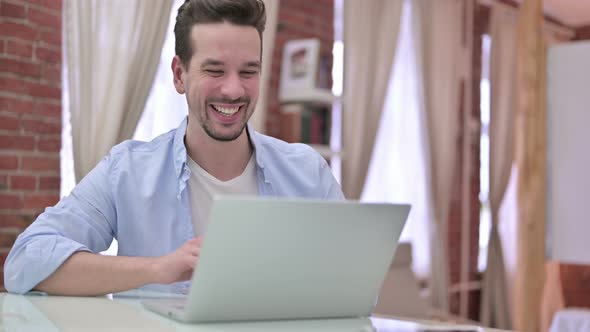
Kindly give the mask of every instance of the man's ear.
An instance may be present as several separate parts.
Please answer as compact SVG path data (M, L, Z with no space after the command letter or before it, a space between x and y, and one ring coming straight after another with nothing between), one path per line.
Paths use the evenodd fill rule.
M172 61L171 67L173 75L173 80L176 91L180 94L184 94L186 91L184 84L184 80L183 80L186 69L178 55L175 55Z

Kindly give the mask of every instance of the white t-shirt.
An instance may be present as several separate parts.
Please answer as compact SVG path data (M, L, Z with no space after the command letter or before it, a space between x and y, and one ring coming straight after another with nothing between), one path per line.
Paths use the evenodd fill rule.
M227 181L221 181L211 175L200 166L187 155L187 163L191 171L188 188L189 192L192 222L196 236L202 236L207 228L208 220L213 198L216 195L258 195L258 185L255 158L255 153L253 153L247 165L242 174L237 177Z

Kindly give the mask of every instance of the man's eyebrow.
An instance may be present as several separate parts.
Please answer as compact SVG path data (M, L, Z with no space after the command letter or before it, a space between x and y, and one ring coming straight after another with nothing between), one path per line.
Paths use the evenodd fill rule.
M201 67L210 66L220 66L224 65L224 62L218 60L212 59L206 59L202 62ZM250 62L246 62L244 66L247 67L251 67L260 68L261 66L260 61L248 61Z
M201 67L202 67L210 65L213 66L219 66L224 64L223 62L218 60L212 59L206 59L202 62Z
M252 67L259 68L261 67L260 62L261 61L250 61L245 64L245 67Z

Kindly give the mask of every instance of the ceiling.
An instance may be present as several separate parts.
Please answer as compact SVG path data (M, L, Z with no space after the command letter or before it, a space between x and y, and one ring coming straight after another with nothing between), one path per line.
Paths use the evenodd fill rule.
M546 14L567 26L575 28L583 26L590 25L590 0L543 0Z

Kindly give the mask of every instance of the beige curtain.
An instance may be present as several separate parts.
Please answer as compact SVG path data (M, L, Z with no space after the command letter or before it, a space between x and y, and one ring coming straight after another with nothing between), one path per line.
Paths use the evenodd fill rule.
M266 25L263 38L262 70L261 74L258 103L255 111L249 121L255 130L264 133L266 130L265 126L268 102L268 91L272 69L272 57L274 48L275 38L278 21L278 13L280 4L280 0L264 0L266 11Z
M416 15L414 28L418 42L416 43L419 60L419 71L422 82L423 107L428 131L429 153L429 180L431 187L434 217L432 221L431 272L431 297L433 306L445 312L449 311L448 296L449 285L448 252L448 238L447 223L456 155L459 124L460 97L459 88L462 71L463 46L461 41L463 9L461 0L415 0Z
M172 4L172 0L125 0L66 0L64 8L65 12L65 31L68 99L71 116L75 175L78 182L109 151L112 146L132 136L143 109L153 81L165 36Z
M515 13L501 5L494 5L491 12L490 31L492 42L490 58L490 104L490 199L492 222L487 257L487 266L483 280L481 308L481 321L484 325L507 329L511 329L511 323L506 273L501 240L498 230L500 207L502 203L511 174L514 157L514 131L515 115L514 111L515 101L514 97L515 79L517 18Z
M342 183L345 196L350 199L359 199L362 192L384 103L397 43L400 24L403 0L376 0L370 1L344 0L344 85L343 108L343 152Z

